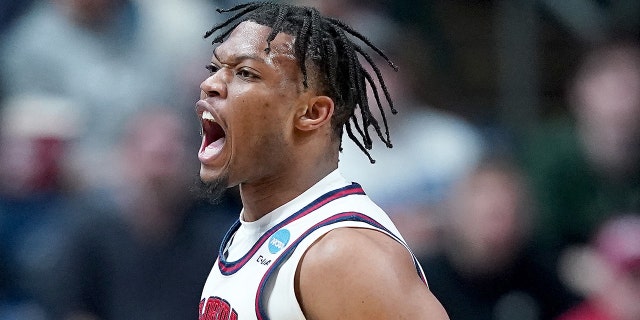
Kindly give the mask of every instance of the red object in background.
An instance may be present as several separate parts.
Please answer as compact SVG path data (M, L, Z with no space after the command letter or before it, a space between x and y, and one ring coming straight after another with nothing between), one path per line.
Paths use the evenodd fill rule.
M28 184L33 190L48 190L53 189L59 186L59 181L64 153L65 146L65 142L59 138L51 137L41 137L39 138L35 138L32 145L34 158L32 163L34 172Z

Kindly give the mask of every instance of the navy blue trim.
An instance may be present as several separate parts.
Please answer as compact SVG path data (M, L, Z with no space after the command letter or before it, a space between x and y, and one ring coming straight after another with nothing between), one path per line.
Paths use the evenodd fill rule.
M241 224L239 220L232 226L223 239L219 251L218 265L220 272L224 275L228 275L233 274L246 264L257 251L268 239L271 235L281 228L294 221L310 213L332 201L344 197L355 194L364 195L364 191L358 183L352 183L352 184L326 193L273 227L263 234L256 242L249 251L236 261L227 261L224 255L224 250L233 234L237 231Z

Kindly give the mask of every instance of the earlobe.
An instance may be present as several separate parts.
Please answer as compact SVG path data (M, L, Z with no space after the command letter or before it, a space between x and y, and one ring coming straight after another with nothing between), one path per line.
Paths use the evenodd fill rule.
M300 114L296 121L296 128L305 131L309 131L317 129L325 125L329 125L334 111L334 103L332 99L326 96L315 96L309 100L307 105L302 109Z

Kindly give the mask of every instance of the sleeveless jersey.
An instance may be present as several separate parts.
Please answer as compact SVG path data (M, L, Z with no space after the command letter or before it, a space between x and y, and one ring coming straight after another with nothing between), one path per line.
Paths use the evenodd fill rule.
M238 220L231 228L225 237L220 248L219 255L204 286L199 307L199 320L255 319L264 320L268 319L281 320L305 319L297 300L294 289L294 279L297 266L304 252L321 236L336 228L348 227L367 228L381 231L402 244L411 252L395 226L385 212L372 202L358 183L348 183L337 170L293 200L256 221L259 227L253 226L254 222L249 223ZM242 240L254 239L247 247L238 249L231 244L242 231ZM427 285L425 276L415 256L412 254L417 273ZM226 252L235 249L242 252Z

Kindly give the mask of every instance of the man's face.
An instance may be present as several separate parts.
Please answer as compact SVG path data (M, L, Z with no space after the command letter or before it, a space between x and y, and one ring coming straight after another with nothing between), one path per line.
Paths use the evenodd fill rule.
M204 134L198 156L201 163L200 177L205 182L215 182L226 181L226 186L233 186L242 183L256 183L269 181L288 168L292 161L293 142L292 135L294 131L293 121L295 108L305 102L301 81L301 73L293 52L293 36L281 33L271 42L271 49L269 53L265 52L267 37L272 29L250 21L245 21L239 25L221 45L215 49L210 67L211 75L201 83L201 99L197 104L197 112L202 120Z

